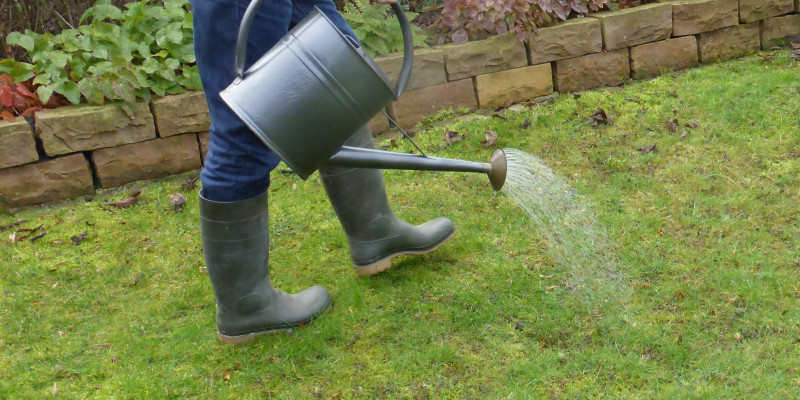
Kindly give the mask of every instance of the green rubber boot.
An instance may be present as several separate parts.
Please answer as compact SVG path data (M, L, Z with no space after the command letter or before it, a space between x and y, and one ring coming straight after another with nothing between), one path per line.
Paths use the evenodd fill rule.
M391 267L391 258L400 255L415 255L428 253L434 251L450 239L456 232L453 222L446 218L439 218L418 226L414 226L396 218L390 208L385 189L381 170L343 167L325 167L318 170L331 203L347 236L355 269L359 276L369 276L385 271ZM357 147L374 148L372 134L368 127L364 127L349 138L345 145Z
M274 289L270 283L268 261L269 242L268 219L268 197L266 193L243 201L226 203L207 200L200 194L200 210L202 239L207 271L216 297L218 338L225 344L238 344L252 341L255 337L300 326L307 323L326 310L331 305L331 298L326 289L320 286L310 287L292 296Z

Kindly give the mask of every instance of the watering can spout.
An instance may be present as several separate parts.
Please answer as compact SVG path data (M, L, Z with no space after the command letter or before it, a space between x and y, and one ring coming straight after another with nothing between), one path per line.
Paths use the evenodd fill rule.
M340 150L331 157L325 164L329 166L410 170L449 171L454 172L468 172L485 173L489 178L492 187L496 192L502 188L506 178L507 166L506 156L503 150L497 148L491 156L489 163L483 163L477 162L416 155L379 150L342 146Z

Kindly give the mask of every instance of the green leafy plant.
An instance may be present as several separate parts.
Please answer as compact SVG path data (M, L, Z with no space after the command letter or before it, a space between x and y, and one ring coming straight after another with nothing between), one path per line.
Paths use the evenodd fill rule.
M84 13L77 29L67 29L58 34L39 34L27 29L24 33L12 32L7 37L8 44L20 46L28 52L32 63L24 63L12 60L0 60L0 72L9 73L17 83L33 78L37 94L43 103L47 103L53 93L61 94L74 104L80 103L82 98L92 104L103 104L107 99L133 102L138 98L149 100L153 93L160 95L180 93L185 89L200 89L201 85L195 62L192 38L192 17L187 0L141 1L125 5L125 10L116 7L108 0L100 0Z
M357 35L365 51L373 56L379 56L403 50L403 39L399 24L387 5L372 3L368 0L353 0L345 5L342 15ZM421 29L412 25L412 30L415 47L425 47L426 33ZM415 13L405 13L409 20L413 20L418 15Z

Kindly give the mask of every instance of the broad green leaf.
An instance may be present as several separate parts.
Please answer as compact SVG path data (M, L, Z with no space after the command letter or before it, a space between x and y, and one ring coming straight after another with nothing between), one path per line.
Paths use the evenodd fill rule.
M177 60L173 58L169 58L164 61L164 65L168 68L171 69L178 69L180 66L180 62Z
M10 32L6 38L6 42L11 45L17 45L23 48L29 52L33 52L35 44L33 37L17 32Z
M59 51L50 52L48 56L53 65L63 69L72 58L69 54Z
M33 81L34 84L45 85L51 84L51 75L48 73L43 73L36 76Z
M161 67L161 63L157 60L153 58L147 58L142 64L142 69L145 73L149 74L153 74L158 71Z
M54 90L52 85L42 85L37 88L37 94L42 103L46 104L50 99Z
M83 79L78 82L78 88L80 92L86 99L89 103L103 105L105 99L103 93L96 84L92 80L88 79Z
M112 5L97 4L92 8L94 8L93 17L95 21L108 19L113 20L117 20L121 19L123 15L122 11L118 8Z
M119 98L127 102L131 103L135 102L135 97L134 90L127 82L121 81L111 82L114 94Z
M76 105L80 104L81 96L77 83L70 81L63 81L55 84L54 87L55 92L64 95L71 103Z

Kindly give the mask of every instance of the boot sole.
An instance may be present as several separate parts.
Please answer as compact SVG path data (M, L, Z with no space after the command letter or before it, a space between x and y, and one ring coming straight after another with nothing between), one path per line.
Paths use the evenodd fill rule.
M314 320L332 307L333 301L330 301L326 307L314 315L306 321L302 322L297 325L275 328L241 335L229 336L231 335L226 335L218 331L218 338L221 343L227 345L238 345L253 342L257 337L272 334L290 331L291 330L301 328Z
M421 255L433 252L441 247L454 237L457 230L455 230L438 244L432 248L423 250L414 250L402 251L388 255L388 256L373 263L362 266L354 266L358 276L363 277L372 276L390 269L392 265L391 261L395 257L403 255Z

